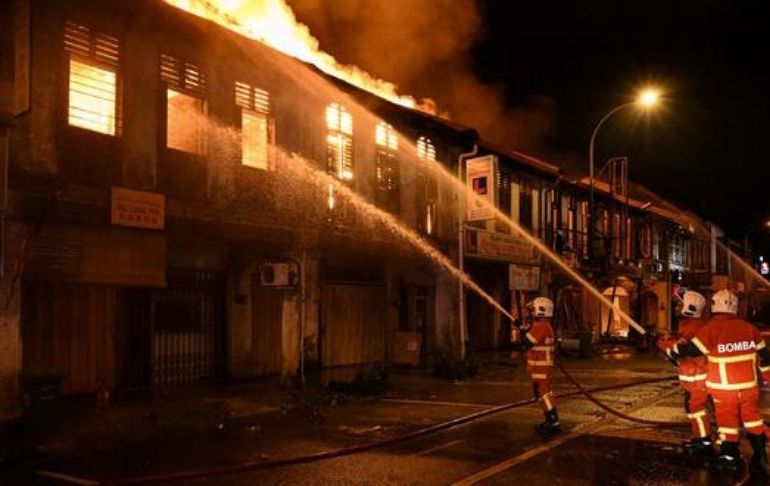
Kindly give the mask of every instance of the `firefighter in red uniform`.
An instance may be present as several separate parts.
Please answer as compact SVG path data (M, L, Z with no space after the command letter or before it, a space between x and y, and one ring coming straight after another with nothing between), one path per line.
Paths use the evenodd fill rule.
M708 361L708 366L706 386L715 403L720 450L716 465L718 469L730 473L738 471L740 429L741 424L753 449L752 466L766 472L767 464L765 426L759 410L758 368L765 383L770 379L770 354L760 333L755 326L737 317L738 297L727 289L716 292L713 296L711 308L712 318L707 325L700 328L690 342L684 345L673 344L670 355L676 359L705 355Z
M691 456L708 458L713 452L710 421L706 407L708 396L706 387L707 369L707 358L703 356L683 358L678 361L678 370L680 385L684 389L685 405L685 411L691 424L693 439L683 444L686 453ZM678 332L676 336L661 338L658 343L658 347L665 352L669 351L675 343L681 346L689 342L700 328L706 324L701 317L707 301L700 293L693 291L686 291L682 297L681 319L679 323Z
M538 297L527 304L527 306L532 323L522 339L522 346L526 350L527 368L527 373L532 383L534 396L540 403L544 411L545 421L534 428L540 434L548 436L557 434L561 432L559 420L550 384L552 375L555 346L554 332L551 323L554 306L552 301L545 297Z

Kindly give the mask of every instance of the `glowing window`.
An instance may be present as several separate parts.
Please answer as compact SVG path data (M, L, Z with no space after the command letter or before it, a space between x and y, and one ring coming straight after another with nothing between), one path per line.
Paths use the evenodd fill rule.
M432 141L428 138L423 136L418 139L417 144L417 154L420 159L425 160L436 161L436 151L435 146Z
M381 122L375 127L376 155L376 162L375 166L378 194L381 203L395 207L397 204L397 192L399 185L399 170L397 153L398 151L398 138L397 133L393 127L385 122Z
M352 180L354 175L353 170L353 145L352 140L353 126L352 115L348 112L346 108L338 103L333 103L326 107L325 117L328 131L327 140L327 170L342 180Z
M161 79L167 84L166 139L166 146L171 149L201 155L205 154L205 143L204 130L206 123L206 104L204 99L206 91L206 79L198 66L164 54L161 58L160 73Z
M70 59L69 68L69 92L68 121L70 125L105 134L116 135L116 73L84 62Z
M69 53L68 96L68 124L77 127L108 135L116 135L118 131L117 102L118 97L117 68L119 57L119 43L116 38L96 32L87 27L67 21L65 25L64 46Z
M166 146L169 148L199 155L204 153L203 121L204 113L204 101L199 98L167 88L167 115Z
M235 92L236 104L242 107L241 114L242 163L247 166L265 170L269 168L269 146L271 142L272 134L270 118L270 100L268 92L251 86L245 83L237 82L235 86Z
M436 160L436 151L435 146L429 138L423 136L418 138L416 150L418 158L422 163L418 164L417 177L417 224L418 228L428 235L432 235L436 233L438 217L437 216L437 209L438 189L436 179L432 174L429 162Z

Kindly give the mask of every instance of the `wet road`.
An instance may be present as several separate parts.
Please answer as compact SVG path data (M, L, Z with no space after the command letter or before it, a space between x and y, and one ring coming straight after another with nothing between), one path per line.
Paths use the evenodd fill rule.
M538 407L530 404L421 438L358 454L301 465L184 480L174 484L214 485L289 484L523 484L536 485L641 484L680 485L734 484L684 460L677 445L688 436L687 428L657 428L638 425L612 417L585 400L565 399L558 405L565 433L549 441L535 435L532 425L543 419ZM153 438L142 447L117 448L51 462L44 468L82 478L113 478L221 466L246 460L269 461L385 439L501 404L528 398L531 392L521 368L504 364L487 366L481 376L464 383L427 381L418 373L404 373L393 377L393 390L384 399L366 400L328 409L319 423L295 423L283 416L261 416L258 434L252 434L253 419L227 422L226 430L206 435L192 433ZM675 421L682 421L682 396L674 382L663 382L598 393L598 397L612 407L638 417ZM625 357L615 354L602 359L568 362L576 378L587 387L602 386L670 375L672 370L658 359ZM573 389L559 376L555 386L557 392ZM764 478L755 478L746 484L767 484Z
M532 406L521 408L412 442L368 453L295 467L199 480L195 484L460 484L511 484L524 480L529 484L657 484L649 480L655 476L664 481L658 484L714 484L710 476L683 463L676 444L685 437L678 430L663 433L607 418L583 401L570 400L563 403L560 408L565 434L551 440L542 440L532 431L532 424L542 419L540 411ZM632 391L627 390L601 394L607 403L622 410L647 417L675 416L679 410L679 391L666 384L639 386ZM470 408L466 402L440 404L402 403L406 408ZM692 475L703 476L704 482L690 482ZM657 468L657 473L651 472L650 467ZM640 467L639 460L644 460L644 467Z

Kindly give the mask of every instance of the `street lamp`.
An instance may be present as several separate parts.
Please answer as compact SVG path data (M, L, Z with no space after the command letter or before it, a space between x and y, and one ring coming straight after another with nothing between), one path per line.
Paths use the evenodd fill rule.
M636 105L644 109L649 109L655 106L659 100L659 95L658 91L652 88L646 88L640 92L635 100L627 102L615 107L604 115L595 126L590 139L589 148L589 168L590 190L590 232L589 230L590 242L589 249L591 258L593 259L594 253L595 216L594 212L595 208L594 199L594 150L596 137L600 129L611 116L625 108Z

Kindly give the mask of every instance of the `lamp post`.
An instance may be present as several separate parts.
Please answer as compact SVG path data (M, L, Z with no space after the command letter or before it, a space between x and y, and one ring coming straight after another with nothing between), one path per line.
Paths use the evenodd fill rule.
M599 131L606 121L616 113L628 107L636 105L646 108L650 108L657 104L659 96L656 90L650 89L646 89L640 93L634 101L627 102L615 107L606 113L599 121L594 128L590 139L589 148L589 168L590 190L589 213L589 256L593 261L594 253L595 221L594 182L594 155L596 138Z

